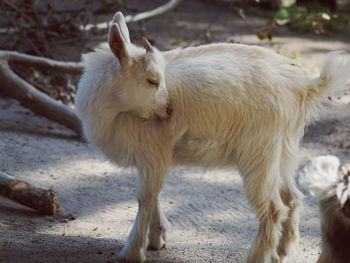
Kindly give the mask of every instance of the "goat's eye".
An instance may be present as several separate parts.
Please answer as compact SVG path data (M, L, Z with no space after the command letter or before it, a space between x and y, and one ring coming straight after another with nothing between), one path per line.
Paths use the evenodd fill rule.
M150 85L158 87L159 86L159 82L156 80L150 79L146 79L146 80Z

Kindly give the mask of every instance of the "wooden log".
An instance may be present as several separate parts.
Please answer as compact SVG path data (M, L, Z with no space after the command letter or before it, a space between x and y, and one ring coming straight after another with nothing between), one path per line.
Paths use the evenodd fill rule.
M59 204L57 196L55 192L51 189L46 190L32 185L27 182L17 179L1 171L0 172L0 196L7 198L23 205L31 208L45 215L57 215L59 211Z

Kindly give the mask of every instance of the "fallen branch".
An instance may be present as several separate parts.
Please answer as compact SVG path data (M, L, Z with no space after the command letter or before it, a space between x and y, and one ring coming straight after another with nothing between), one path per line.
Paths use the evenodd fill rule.
M80 136L81 134L81 124L79 119L73 109L55 100L43 93L39 91L12 71L9 63L19 64L62 73L80 74L83 68L80 63L66 62L62 62L40 57L32 56L10 51L0 51L0 89L4 94L17 100L24 106L36 113L63 125L72 130Z
M51 189L47 190L40 188L34 186L24 181L18 180L11 176L1 171L0 172L0 196L4 197L19 203L23 205L31 208L43 214L48 215L57 215L59 211L59 204L57 196L55 192Z
M169 2L152 10L140 13L133 16L131 15L127 15L125 18L126 23L135 22L136 22L147 19L153 17L158 16L167 12L177 6L182 0L170 0Z
M170 0L170 1L163 5L151 10L147 11L134 15L129 15L125 16L125 19L126 23L131 23L136 22L147 19L164 14L165 13L176 7L176 6L182 2L182 0ZM93 28L102 29L106 29L110 27L112 23L112 21L108 22L106 22L94 24L90 24L81 27L81 30L88 31L89 31Z
M82 63L70 62L66 62L58 61L42 57L28 55L21 53L13 51L0 51L0 60L5 60L9 62L17 63L23 65L32 66L39 69L50 70L55 71L60 73L81 74L83 69Z

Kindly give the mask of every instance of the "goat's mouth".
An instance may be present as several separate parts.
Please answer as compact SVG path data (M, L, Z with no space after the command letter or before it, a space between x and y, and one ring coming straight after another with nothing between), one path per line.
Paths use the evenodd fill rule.
M154 112L154 116L159 120L165 120L169 118L170 118L170 117L172 113L172 108L170 104L168 102L168 104L164 106L159 108L159 109Z

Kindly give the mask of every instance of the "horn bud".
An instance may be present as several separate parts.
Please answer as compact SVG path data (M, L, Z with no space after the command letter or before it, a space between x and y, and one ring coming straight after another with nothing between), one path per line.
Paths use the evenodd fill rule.
M147 52L152 52L150 53L154 52L154 48L153 47L145 37L143 37L143 45Z

